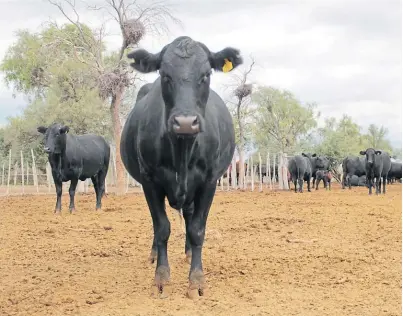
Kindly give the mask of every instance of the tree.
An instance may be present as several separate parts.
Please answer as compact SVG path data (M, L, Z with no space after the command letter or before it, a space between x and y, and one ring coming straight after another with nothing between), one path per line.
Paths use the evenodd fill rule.
M233 83L226 87L232 87L231 96L235 98L235 101L227 100L227 105L232 113L235 129L237 150L239 157L239 174L241 175L239 178L239 187L244 189L244 179L243 175L245 174L244 155L249 134L248 124L252 123L250 119L253 111L251 99L252 89L252 84L247 82L255 64L254 60L251 56L251 64L245 69L236 71L232 76L231 75Z
M299 140L308 134L317 124L316 120L320 114L315 112L316 104L308 104L304 106L295 97L290 91L277 89L272 87L260 86L252 96L253 100L257 107L254 118L255 126L254 132L256 143L261 151L268 148L272 151L287 153L292 153L296 150Z
M386 138L386 136L388 133L388 129L384 127L383 126L379 127L374 124L372 124L368 127L368 131L367 133L364 137L365 139L365 143L367 147L371 147L377 149L388 151L390 154L392 151L392 147L390 143Z

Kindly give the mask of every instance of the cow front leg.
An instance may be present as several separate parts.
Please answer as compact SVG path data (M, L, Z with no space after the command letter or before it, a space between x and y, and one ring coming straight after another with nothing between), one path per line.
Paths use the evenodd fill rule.
M205 280L202 265L202 249L204 241L207 218L214 196L216 190L216 186L209 184L198 192L197 193L194 202L194 212L190 224L186 227L187 235L188 233L192 252L191 263L189 275L189 282L188 297L192 299L196 298L204 294Z
M185 253L187 262L191 265L192 251L189 235L187 232L187 227L189 227L191 223L192 218L194 211L194 203L192 203L188 208L184 208L183 211L183 216L185 221L186 229L185 249Z
M55 181L55 185L56 189L57 199L55 209L55 211L54 211L56 215L60 215L61 213L61 205L62 187L62 182L60 181Z
M154 236L157 247L157 263L155 273L155 285L159 294L163 293L165 285L170 281L170 270L168 262L167 249L167 245L170 234L170 223L166 213L164 199L165 201L165 193L161 188L146 181L143 185L144 194L151 213L154 231Z
M78 179L72 179L70 185L69 190L70 202L69 209L70 213L74 213L75 211L75 202L74 202L76 187L77 187Z
M369 195L372 195L372 190L373 184L372 179L371 177L367 177L367 181L369 189Z

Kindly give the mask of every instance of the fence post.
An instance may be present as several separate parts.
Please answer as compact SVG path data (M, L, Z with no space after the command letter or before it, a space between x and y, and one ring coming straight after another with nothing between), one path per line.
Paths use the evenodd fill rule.
M268 185L270 188L270 190L273 190L272 180L271 173L270 156L269 152L267 155L267 173L268 181Z
M251 191L254 191L254 170L255 172L253 161L253 156L250 157L251 165Z
M262 161L260 153L259 154L259 183L260 181L259 188L259 192L262 192L263 190L263 185L262 181L263 183L262 174Z
M288 181L287 165L288 166L287 160L288 162L287 155L284 153L282 153L283 159L283 166L282 170L283 174L283 185L284 189L285 189L289 190Z
M34 154L33 149L31 149L32 161L32 166L33 178L34 186L36 187L36 191L39 192L38 181L36 167L35 158Z
M48 187L48 192L52 191L51 190L51 168L49 162L47 162L46 165L46 172Z
M236 177L236 162L235 157L234 155L232 162L231 174L232 188L235 189L237 188Z
M27 161L26 166L27 174L26 172L27 177L26 180L26 184L28 187L29 183L29 164Z
M24 186L24 169L23 160L23 156L22 151L20 151L21 157L21 168L22 184L22 192L25 193Z
M9 155L9 162L7 182L7 193L6 193L8 196L9 192L10 181L11 171L11 156L12 152L10 148Z
M4 186L4 182L5 170L5 165L3 162L2 171L2 186Z
M274 183L276 183L276 169L275 171L276 167L276 156L274 153L273 158L273 167L272 182L274 187ZM278 170L279 172L279 169Z

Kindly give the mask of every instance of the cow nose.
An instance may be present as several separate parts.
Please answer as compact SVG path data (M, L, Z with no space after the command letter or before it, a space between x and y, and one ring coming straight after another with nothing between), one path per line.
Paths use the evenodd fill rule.
M200 132L200 126L199 121L196 116L177 116L175 117L174 118L173 129L176 134L185 134L190 135L195 134Z
M44 151L47 153L50 153L50 148L48 147L44 147Z

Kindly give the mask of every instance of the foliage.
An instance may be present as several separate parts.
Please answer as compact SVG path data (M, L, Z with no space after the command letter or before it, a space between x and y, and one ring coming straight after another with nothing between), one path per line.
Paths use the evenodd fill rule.
M272 152L277 152L294 153L298 147L298 141L305 136L317 125L316 120L320 115L316 111L316 105L312 104L302 105L290 91L277 89L272 87L260 86L252 96L253 100L257 107L254 117L254 137L258 146L259 150L269 149Z

